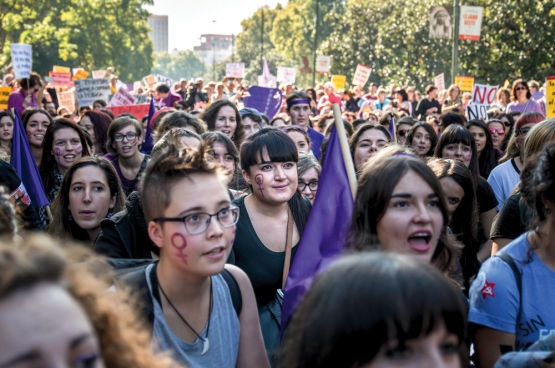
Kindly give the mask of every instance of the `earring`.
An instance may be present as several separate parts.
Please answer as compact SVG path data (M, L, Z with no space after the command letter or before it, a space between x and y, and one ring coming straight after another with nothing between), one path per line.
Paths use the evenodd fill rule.
M109 219L112 218L113 214L113 208L109 208L109 210L106 217L107 218Z
M68 215L68 220L69 222L73 221L73 219L71 213Z
M551 212L551 208L547 207L546 207L545 211L547 215L550 215L552 211Z

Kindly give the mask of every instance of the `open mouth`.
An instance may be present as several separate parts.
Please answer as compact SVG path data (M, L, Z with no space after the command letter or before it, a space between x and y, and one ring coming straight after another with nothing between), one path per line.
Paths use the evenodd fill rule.
M44 139L44 135L42 134L35 134L34 137L39 140L40 140Z
M409 236L408 241L409 247L419 252L424 252L428 251L430 247L431 235L430 231L418 231Z
M63 159L70 160L74 160L76 156L74 155L67 155L63 156L65 158Z

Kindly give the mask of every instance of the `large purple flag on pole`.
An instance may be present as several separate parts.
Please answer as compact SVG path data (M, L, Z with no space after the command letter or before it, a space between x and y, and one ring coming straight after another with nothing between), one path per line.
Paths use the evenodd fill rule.
M353 197L343 158L338 135L334 126L330 135L322 171L319 180L319 185L314 204L300 243L285 286L282 313L282 330L310 287L315 277L335 261L343 250L351 215L353 210Z
M145 140L142 146L141 151L141 152L146 154L150 154L154 145L153 140L151 126L151 120L155 113L156 112L154 104L154 99L152 95L151 98L148 116L147 122L147 126L145 134Z
M36 208L44 206L49 204L49 200L47 199L41 177L27 138L23 124L17 110L14 109L14 124L11 153L11 165L13 166L25 187L30 198L32 206Z

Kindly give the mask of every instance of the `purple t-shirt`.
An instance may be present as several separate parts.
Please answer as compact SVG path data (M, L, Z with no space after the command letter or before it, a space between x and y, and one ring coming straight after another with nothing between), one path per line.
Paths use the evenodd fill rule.
M514 102L509 103L507 107L507 112L517 111L521 113L522 114L530 112L535 112L540 113L543 117L544 115L545 117L544 112L538 102L537 102L533 100L529 100L529 102L523 104L519 104Z
M132 192L138 190L139 180L135 180L141 178L128 179L124 176L122 172L119 164L118 155L113 155L108 153L103 157L110 161L113 165L119 177L122 184L122 188L125 194L127 195ZM150 156L146 155L145 156L144 160L148 160ZM137 176L142 175L140 171Z
M14 108L19 113L20 117L25 109L23 104L27 95L24 90L21 88L11 93L8 99L8 109ZM39 106L33 94L31 97L31 103L26 108L38 108Z
M161 100L160 107L164 107L165 106L170 107L174 107L175 102L180 101L184 100L183 99L180 95L170 90L170 91L167 97Z

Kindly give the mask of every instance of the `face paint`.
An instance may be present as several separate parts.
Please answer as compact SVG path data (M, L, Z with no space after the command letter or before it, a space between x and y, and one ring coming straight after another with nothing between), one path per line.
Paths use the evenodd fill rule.
M75 149L75 150L77 154L81 154L82 152L82 146L77 146Z
M261 174L257 174L255 177L255 181L258 185L259 186L258 188L263 198L264 196L263 190L264 190L261 186L263 183L263 175Z
M171 240L172 246L179 250L175 255L182 260L184 264L187 264L187 256L183 254L183 250L186 248L187 244L185 237L181 234L180 233L176 233L172 235Z
M54 149L54 153L56 156L60 156L62 152L61 153L61 149L57 148Z

